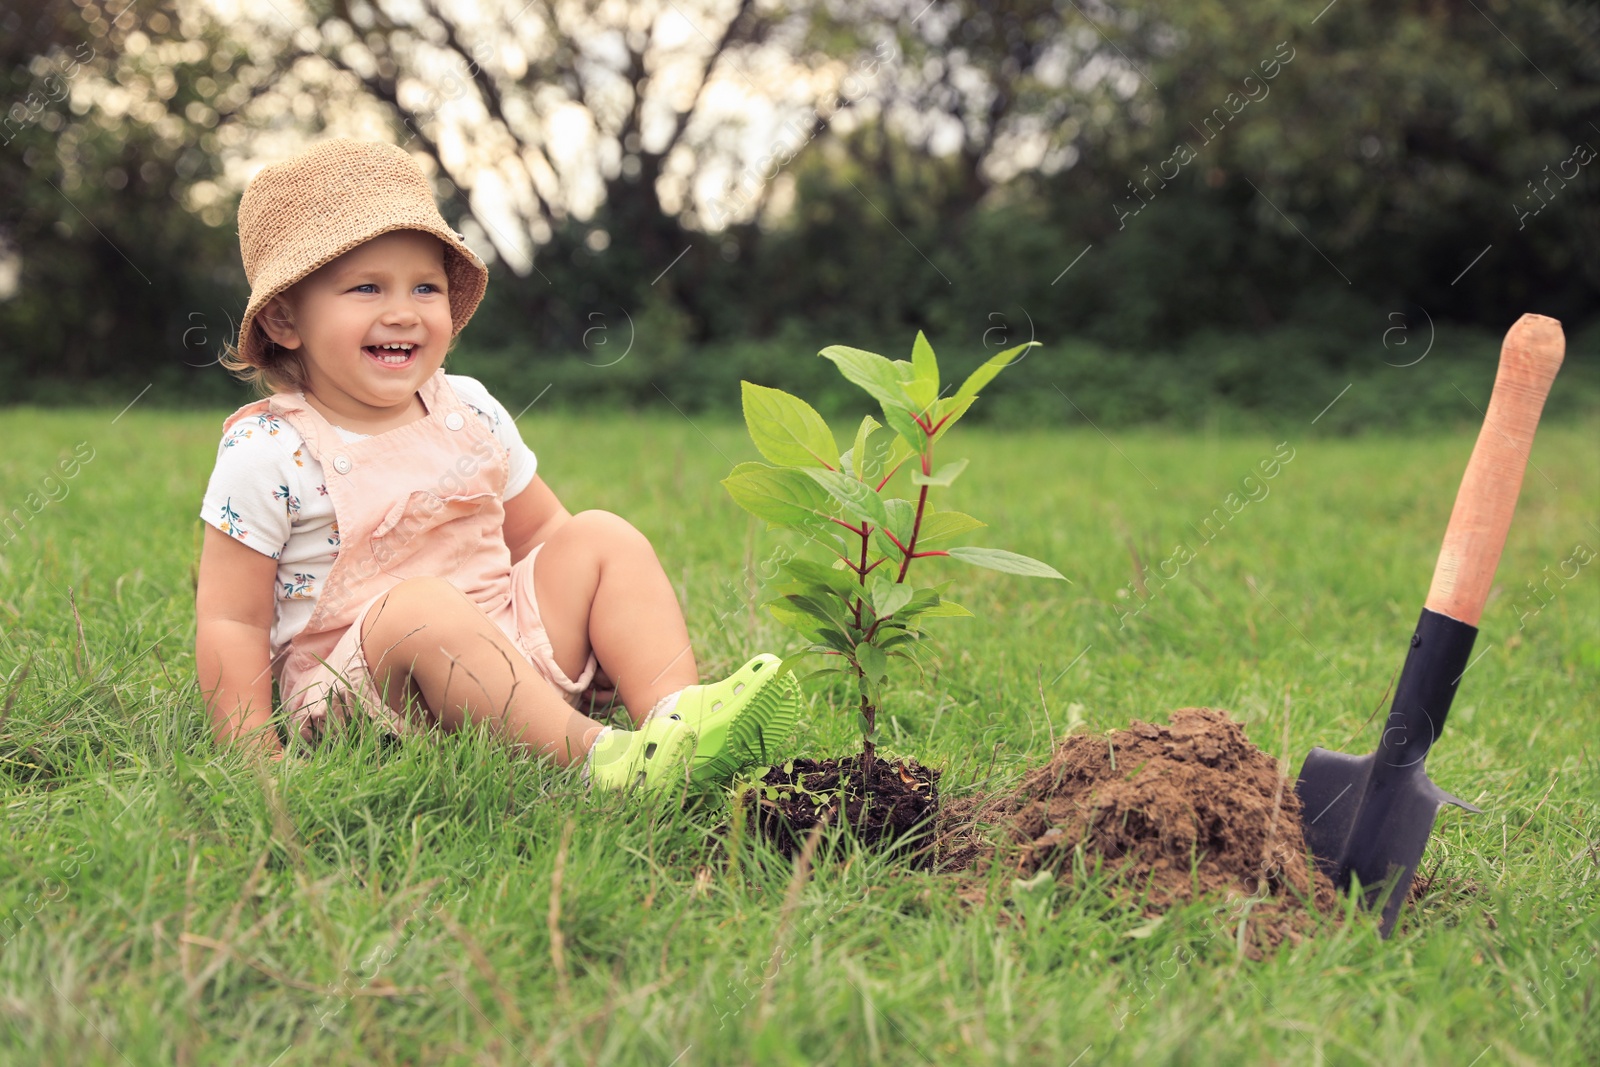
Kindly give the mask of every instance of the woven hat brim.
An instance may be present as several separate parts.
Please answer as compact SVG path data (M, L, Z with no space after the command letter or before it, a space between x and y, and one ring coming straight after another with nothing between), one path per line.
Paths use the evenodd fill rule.
M239 328L238 354L248 365L264 366L273 346L255 322L265 304L316 270L370 240L396 230L415 230L435 236L444 246L453 337L461 331L481 300L487 284L487 268L441 216L430 184L415 158L399 145L340 138L315 143L296 157L265 167L247 186L238 208L241 257L252 292Z
M346 243L316 262L265 288L260 285L251 286L250 301L238 326L238 355L252 366L264 366L273 344L256 327L256 317L271 299L346 253L395 230L424 230L445 244L445 276L450 284L450 306L451 338L460 333L480 303L488 285L488 268L478 256L451 232L411 223L387 227Z

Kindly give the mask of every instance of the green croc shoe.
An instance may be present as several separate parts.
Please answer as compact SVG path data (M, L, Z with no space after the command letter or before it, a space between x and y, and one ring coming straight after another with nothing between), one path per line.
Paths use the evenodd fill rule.
M744 766L764 761L773 750L787 738L799 717L802 701L800 686L791 671L779 674L780 658L767 653L754 657L728 678L714 684L690 686L681 691L668 719L680 719L698 735L690 778L698 784L725 779Z
M612 731L597 742L591 751L590 774L591 789L615 791L660 789L682 782L696 743L696 733L688 723L670 718L654 720L635 731Z

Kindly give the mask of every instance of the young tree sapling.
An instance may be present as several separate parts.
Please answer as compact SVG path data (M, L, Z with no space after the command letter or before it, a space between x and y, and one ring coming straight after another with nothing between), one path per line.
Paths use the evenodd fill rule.
M876 726L891 659L903 658L922 668L917 655L927 620L973 614L942 595L948 583L919 585L910 581L913 561L941 557L1013 574L1067 580L1058 571L1039 561L1009 551L951 543L986 524L965 513L933 509L930 491L949 488L968 466L966 458L935 465L935 446L968 410L983 387L1036 341L1005 350L982 363L950 397L943 397L935 352L919 331L909 363L837 344L819 353L880 404L883 422L865 415L848 450L841 453L827 424L807 402L781 390L742 381L743 411L752 440L767 462L739 463L722 483L740 506L775 528L794 529L828 552L828 564L797 556L782 564L780 595L766 604L773 617L811 642L786 662L817 655L839 659L807 677L841 674L855 679L864 779L869 784L875 757ZM887 496L885 490L901 467L914 458L909 478L916 500ZM891 434L884 463L869 457L869 443L884 428Z

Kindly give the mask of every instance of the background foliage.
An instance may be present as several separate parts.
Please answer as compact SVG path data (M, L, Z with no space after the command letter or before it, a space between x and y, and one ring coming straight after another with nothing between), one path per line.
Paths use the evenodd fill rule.
M890 352L917 328L970 362L1033 336L1049 346L989 404L988 417L1061 419L1048 385L1060 382L1094 421L1274 419L1285 396L1319 395L1422 353L1482 364L1516 315L1533 310L1561 317L1574 341L1555 410L1593 383L1600 270L1600 166L1582 160L1600 147L1600 14L1593 5L1338 1L1319 12L1277 0L1174 2L828 3L407 5L319 0L232 12L184 0L22 0L0 15L0 263L16 277L0 307L0 383L10 401L118 400L154 383L148 403L244 399L243 389L210 364L247 299L232 222L237 197L253 168L330 132L389 138L413 150L433 174L447 217L495 262L489 297L463 339L460 366L502 390L568 403L733 407L740 375L804 393L826 377L811 355L835 341ZM1391 424L1473 417L1465 407L1391 394L1359 415Z

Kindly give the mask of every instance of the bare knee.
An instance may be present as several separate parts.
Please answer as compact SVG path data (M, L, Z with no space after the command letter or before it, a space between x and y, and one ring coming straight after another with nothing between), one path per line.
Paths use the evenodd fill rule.
M559 531L602 553L619 550L640 550L653 551L646 536L624 518L612 512L596 509L578 512Z
M468 601L467 596L445 579L436 577L420 577L403 580L374 603L364 619L362 631L363 648L370 648L369 642L385 647L397 644L411 634L424 628L431 622L440 622L455 608Z

